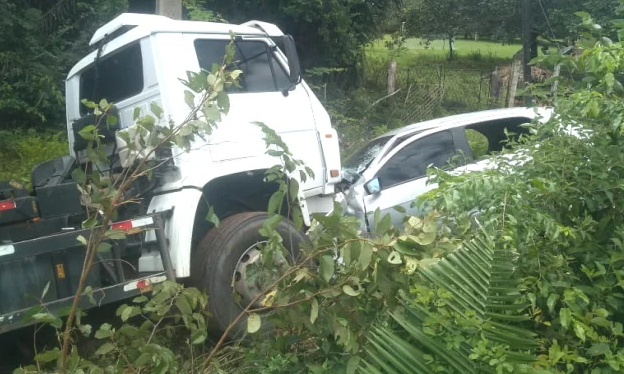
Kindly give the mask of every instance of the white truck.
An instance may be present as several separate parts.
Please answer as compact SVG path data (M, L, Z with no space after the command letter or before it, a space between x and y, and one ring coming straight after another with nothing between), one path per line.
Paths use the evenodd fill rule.
M312 169L314 177L301 182L299 192L305 227L313 213L329 213L333 208L334 185L341 181L341 165L337 133L331 126L329 115L303 79L293 39L272 24L252 20L241 25L173 20L162 16L125 13L96 30L90 42L94 50L71 68L66 81L66 106L69 155L39 165L32 172L32 192L11 181L0 183L0 333L34 322L24 317L29 308L38 303L23 295L39 295L49 281L51 286L43 302L52 312L68 305L75 291L84 256L84 249L76 237L90 233L79 226L85 215L76 184L71 178L72 170L89 162L83 141L77 133L93 119L81 101L106 99L116 105L119 121L118 129L103 135L111 162L101 173L114 173L126 167L131 154L117 133L133 127L135 107L149 114L153 102L163 109L165 119L180 123L189 113L180 79L186 79L188 71L210 70L213 63L220 63L233 33L236 53L237 68L241 70L240 87L229 90L230 110L213 133L193 143L189 152L173 147L169 164L155 172L152 179L132 186L141 197L139 203L121 211L114 228L125 229L140 227L151 230L114 242L110 253L99 253L89 282L98 305L132 297L167 279L176 279L207 291L214 326L222 331L259 291L257 285L246 281L245 270L259 255L258 244L265 240L257 233L266 217L268 200L277 185L264 182L265 172L279 160L267 155L261 129L251 122L259 121L274 129L282 138L294 155ZM305 236L289 220L284 220L277 229L291 239L284 243L294 251ZM221 222L217 228L205 219L210 206ZM80 302L84 309L92 306L86 299Z

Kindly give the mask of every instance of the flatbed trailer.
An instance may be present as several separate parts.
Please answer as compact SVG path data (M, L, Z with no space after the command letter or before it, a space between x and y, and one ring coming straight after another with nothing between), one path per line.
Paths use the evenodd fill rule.
M0 334L36 323L33 315L42 310L57 314L72 305L82 270L87 247L78 239L82 237L88 240L94 229L77 229L68 226L64 231L9 244L0 244ZM164 219L172 212L165 211L144 215L112 224L110 228L122 231L127 235L124 239L106 239L111 244L110 251L97 254L86 285L92 290L87 294L83 294L79 301L79 308L83 310L119 301L152 291L153 286L168 279L174 281L175 277L166 239L163 230ZM163 272L135 273L129 276L128 268L133 268L123 258L124 252L133 248L139 248L148 244L158 251L163 261ZM146 234L150 231L154 232L155 242L145 243ZM41 293L48 289L42 300Z

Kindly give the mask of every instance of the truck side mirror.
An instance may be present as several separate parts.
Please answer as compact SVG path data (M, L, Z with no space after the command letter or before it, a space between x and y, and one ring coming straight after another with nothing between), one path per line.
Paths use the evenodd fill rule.
M282 35L282 40L284 48L284 52L288 60L290 75L290 81L293 87L298 84L301 80L301 68L299 59L294 40L291 35Z
M367 193L371 195L373 195L377 194L381 192L381 185L379 180L376 176L375 178L365 183L364 187Z

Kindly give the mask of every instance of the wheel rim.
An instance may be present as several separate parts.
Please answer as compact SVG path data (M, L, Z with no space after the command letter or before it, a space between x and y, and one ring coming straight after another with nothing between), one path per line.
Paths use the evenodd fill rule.
M259 242L251 246L242 254L237 263L233 273L232 283L234 290L240 297L239 307L246 308L263 290L259 277L256 277L251 281L247 279L248 273L251 266L259 261L261 257L261 253L259 246L268 243L264 240L263 242ZM253 307L260 307L260 300L253 303Z

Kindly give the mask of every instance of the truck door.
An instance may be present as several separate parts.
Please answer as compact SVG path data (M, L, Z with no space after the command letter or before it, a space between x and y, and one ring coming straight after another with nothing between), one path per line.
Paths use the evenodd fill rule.
M228 88L231 106L228 116L220 127L210 138L211 149L224 149L227 143L236 148L236 155L226 151L212 155L214 162L223 157L251 157L258 152L257 143L263 144L261 131L253 122L262 122L276 131L288 146L294 157L304 161L306 165L317 172L315 176L302 185L302 190L308 190L323 187L323 159L308 92L300 84L291 90L287 90L291 85L285 68L274 56L270 46L265 38L238 39L235 44L236 52L233 67L244 71L239 80L240 86ZM214 63L221 64L229 39L216 39L213 35L209 38L193 37L193 45L196 52L200 68L210 71ZM259 151L264 153L264 148Z

